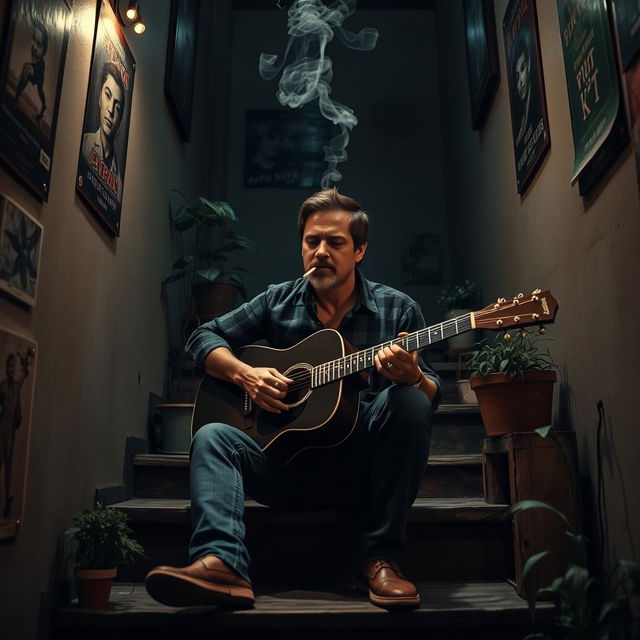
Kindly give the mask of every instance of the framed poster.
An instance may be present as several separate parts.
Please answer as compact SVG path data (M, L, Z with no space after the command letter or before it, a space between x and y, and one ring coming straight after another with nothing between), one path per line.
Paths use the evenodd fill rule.
M12 538L16 536L21 522L24 505L34 384L35 376L35 364L37 344L32 340L0 327L0 539Z
M464 12L468 74L472 121L472 129L476 130L481 128L499 82L499 69L493 0L464 0Z
M120 232L120 223L129 129L135 70L135 62L110 4L105 0L99 0L98 5L97 21L84 119L82 140L78 164L76 190L112 234L118 236Z
M190 137L197 36L197 24L199 4L199 0L172 0L164 84L164 92L180 133L184 141L189 141Z
M622 61L623 70L627 71L632 62L640 49L640 3L627 0L615 0L613 7L614 9Z
M7 35L4 46L0 85L0 156L5 164L14 172L41 201L47 201L49 193L57 120L70 26L70 10L64 0L15 0L11 7Z
M247 110L244 187L314 187L319 185L326 168L324 147L331 140L331 122L322 116L316 105L295 109Z
M35 306L36 301L43 230L42 225L31 215L12 200L4 196L0 196L0 288L28 305Z
M507 68L517 185L518 193L522 194L530 183L547 152L550 146L550 136L539 42L535 0L510 0L503 21L503 31Z
M559 20L574 144L574 164L571 183L578 181L580 194L586 193L629 140L621 101L617 67L606 0L584 0L577 4L572 0L556 0Z

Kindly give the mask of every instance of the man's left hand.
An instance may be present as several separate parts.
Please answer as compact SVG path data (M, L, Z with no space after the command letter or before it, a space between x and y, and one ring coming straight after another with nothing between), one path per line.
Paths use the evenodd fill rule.
M418 381L421 371L418 365L418 351L411 353L403 349L398 345L393 344L378 351L374 357L375 367L380 374L392 381L403 384L412 385ZM400 332L397 337L403 337L409 334L405 332Z

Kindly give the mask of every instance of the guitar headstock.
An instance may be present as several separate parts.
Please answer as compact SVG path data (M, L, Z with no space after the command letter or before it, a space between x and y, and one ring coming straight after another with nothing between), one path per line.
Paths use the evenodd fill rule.
M514 327L523 327L533 325L541 325L554 322L558 306L557 302L548 290L535 289L530 296L526 296L521 292L511 299L499 298L497 302L486 307L474 313L475 327L496 330L502 330Z

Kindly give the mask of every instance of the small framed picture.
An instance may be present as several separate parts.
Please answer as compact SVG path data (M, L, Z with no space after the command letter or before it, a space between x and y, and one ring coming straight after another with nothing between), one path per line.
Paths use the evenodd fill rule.
M472 121L472 128L476 130L480 129L484 121L499 82L499 66L493 0L464 0L464 13L466 40L468 74Z
M32 340L1 327L0 328L0 539L16 538L21 523L24 506L27 472L36 359L37 344Z
M5 196L0 196L0 289L4 290L19 300L31 306L35 306L36 302L43 231L42 225L31 215L14 201Z
M177 125L180 134L184 141L189 141L190 137L197 33L197 24L199 0L172 0L164 86L165 95Z

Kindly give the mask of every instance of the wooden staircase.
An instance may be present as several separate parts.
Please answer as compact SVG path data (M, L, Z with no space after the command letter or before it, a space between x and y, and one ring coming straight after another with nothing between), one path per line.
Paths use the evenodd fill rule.
M171 608L155 602L146 593L143 582L147 570L159 564L185 565L190 534L189 463L187 455L138 454L133 461L133 498L111 505L127 514L136 538L144 546L147 558L119 570L119 581L112 590L111 608L103 612L81 610L73 605L58 610L54 617L53 638L147 638L162 639L197 632L211 638L325 638L330 634L342 638L387 637L391 632L398 638L522 638L532 629L526 603L516 593L510 581L515 574L511 523L504 520L507 504L490 504L485 500L483 485L483 427L477 406L454 404L455 366L445 363L436 366L445 380L445 402L436 413L430 457L422 487L408 517L408 548L399 564L420 587L423 605L412 611L391 613L374 606L352 588L355 568L352 563L356 521L352 512L337 510L295 512L275 511L248 499L246 505L247 544L252 558L250 571L257 597L255 609L227 613L212 607Z

